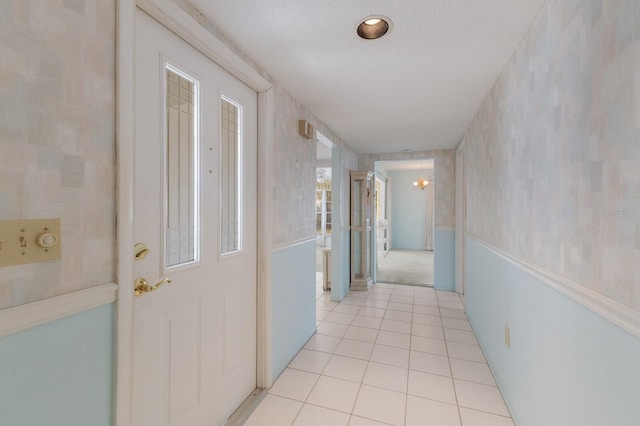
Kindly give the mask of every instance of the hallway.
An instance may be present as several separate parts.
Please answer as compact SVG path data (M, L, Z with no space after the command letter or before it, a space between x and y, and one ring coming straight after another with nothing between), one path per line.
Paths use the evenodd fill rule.
M419 425L507 426L513 423L465 314L461 298L456 294L426 288L378 283L369 292L350 292L341 303L329 301L329 292L323 292L321 286L317 289L317 332L289 365L245 424L249 426L322 425L332 426Z

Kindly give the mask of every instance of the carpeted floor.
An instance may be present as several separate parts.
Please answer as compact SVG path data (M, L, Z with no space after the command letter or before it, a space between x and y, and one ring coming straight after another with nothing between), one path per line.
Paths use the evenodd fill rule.
M385 257L379 256L378 262L377 282L397 284L406 284L428 286L433 286L434 280L433 251L409 250L392 250ZM322 282L322 248L318 246L316 252L316 271L319 277L320 283Z
M413 250L392 250L385 257L379 256L378 261L377 282L391 283L396 284L407 284L433 286L434 280L434 268L433 251Z

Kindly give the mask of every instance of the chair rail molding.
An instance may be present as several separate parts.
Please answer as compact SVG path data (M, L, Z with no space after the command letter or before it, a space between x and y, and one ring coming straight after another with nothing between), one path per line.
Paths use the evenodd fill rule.
M22 305L0 310L0 337L2 337L22 331L82 312L115 302L117 286L114 282L82 290Z
M615 324L634 336L640 338L640 312L634 310L584 286L567 278L546 270L535 264L509 254L491 245L472 233L466 231L465 236L477 242L504 259L531 274L550 287L577 303Z

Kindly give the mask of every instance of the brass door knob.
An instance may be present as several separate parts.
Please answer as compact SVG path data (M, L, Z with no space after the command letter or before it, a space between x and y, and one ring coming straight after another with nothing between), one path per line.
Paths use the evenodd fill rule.
M141 260L145 258L150 251L144 243L137 243L134 248L134 256L135 260Z
M140 296L146 293L154 291L158 289L162 285L171 283L173 281L169 278L165 278L159 282L154 285L149 285L147 280L144 278L139 278L135 280L134 295L136 296Z

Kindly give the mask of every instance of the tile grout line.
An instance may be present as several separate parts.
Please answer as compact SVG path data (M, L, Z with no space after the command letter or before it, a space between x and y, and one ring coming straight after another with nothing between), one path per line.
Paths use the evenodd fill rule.
M414 311L415 303L412 304L411 323L410 327L409 350L409 358L407 368L407 380L405 396L405 404L404 423L406 426L407 420L408 410L409 388L409 382L411 359L411 349L413 341L413 327ZM412 302L415 302L415 299L412 299Z
M364 375L366 375L366 371L368 367L368 363L369 361L367 359L367 366L365 367L365 371L361 380L358 387L358 391L351 407L351 409L349 415L349 423L351 422L351 418L353 415L355 408L357 402L362 388L362 383L364 379ZM355 319L355 316L356 318L358 312L360 312L362 305L359 305L358 309L352 320L349 324L345 333L345 336L347 332L348 334L349 328L353 325L351 325ZM344 335L341 341L341 342L345 339ZM340 342L336 348L336 350L339 345L340 346ZM343 302L338 302L338 304L342 303Z
M342 337L332 336L340 340L332 352L329 353L330 357L337 356L341 356L352 359L362 360L362 358L351 357L343 355L339 355L335 353L338 347L345 339L360 342L368 343L372 344L372 351L369 355L363 375L359 385L358 392L349 416L354 416L355 405L360 395L362 389L365 384L364 381L372 362L371 358L376 345L400 349L404 348L396 346L378 343L378 338L382 330L382 325L385 320L392 320L386 315L391 311L397 312L389 307L390 303L406 303L406 300L399 302L391 302L391 298L394 296L394 289L389 293L379 293L382 294L390 294L389 299L385 301L385 307L381 317L371 316L364 314L362 309L363 307L381 309L376 306L365 305L367 300L378 300L369 298L375 293L371 292L366 297L362 297L361 303L357 305L351 305L359 307L354 311L352 320L347 324L327 322L334 324L345 325L348 329ZM345 337L350 327L356 327L353 323L358 315L365 317L375 318L380 320L380 325L376 328L371 327L371 329L376 330L376 335L373 342L366 340L361 340ZM450 303L450 299L442 299L435 290L435 295L438 312L438 316L440 323L440 328L443 334L443 340L445 347L445 351L448 359L450 376L454 387L454 395L456 399L456 406L458 410L458 419L462 425L461 411L461 407L459 403L453 375L453 371L451 363L451 355L449 347L449 342L446 338L444 331L445 330L440 303L445 302ZM415 289L412 297L411 310L411 318L409 328L409 346L408 350L409 354L409 363L406 368L407 372L407 383L405 389L405 423L407 422L409 387L410 362L413 342L415 337L413 333L414 329L415 301ZM512 417L477 409L470 409L473 411L499 416L508 419L512 419ZM315 387L320 376L322 376L327 367L329 360L322 369L314 386ZM395 294L397 297L408 297L405 291L400 294ZM446 318L461 319L456 315L447 315ZM469 380L462 381L478 384L486 385L487 384ZM467 360L476 364L486 364L486 362ZM451 330L464 331L469 331L462 328L454 328ZM384 387L372 386L379 389L390 390ZM331 309L333 310L343 302L339 302ZM320 301L323 295L316 297L316 301ZM461 342L455 342L461 344L470 345L469 343ZM385 365L393 366L394 364L381 363ZM404 334L408 334L397 331L393 333ZM305 404L314 405L309 403L305 400L303 408ZM326 321L323 319L318 326ZM301 409L297 414L296 418L299 416ZM434 354L428 351L423 353ZM357 327L368 328L370 327L357 326ZM399 319L393 321L404 321ZM454 358L463 360L465 358ZM344 305L350 305L348 302ZM398 312L407 312L399 310ZM438 402L443 401L431 400ZM446 308L449 309L456 309L454 308ZM325 352L323 351L315 351L318 352ZM460 299L458 294L458 301ZM308 395L306 399L308 400Z
M448 344L444 330L444 322L442 321L442 317L440 309L440 302L439 298L436 293L438 306L438 310L440 314L441 323L443 335L445 338L445 348L447 352L447 357L450 371L451 375L451 381L454 392L454 394L460 425L462 425L462 418L461 414L460 403L458 399L457 390L455 384L452 366L451 365L451 358L449 352Z

